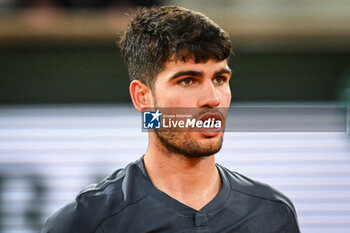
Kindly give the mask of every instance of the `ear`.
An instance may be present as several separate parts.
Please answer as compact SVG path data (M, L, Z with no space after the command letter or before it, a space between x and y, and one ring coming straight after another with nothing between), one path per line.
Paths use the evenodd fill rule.
M151 91L151 89L146 85L140 81L138 80L134 80L130 83L129 90L134 107L139 111L142 112L142 108L154 107L153 106L153 97Z

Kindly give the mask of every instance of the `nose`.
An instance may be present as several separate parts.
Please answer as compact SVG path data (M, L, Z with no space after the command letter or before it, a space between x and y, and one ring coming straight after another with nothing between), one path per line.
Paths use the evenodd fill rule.
M209 80L204 83L203 88L201 88L200 93L199 92L200 98L198 99L198 103L199 107L207 107L211 108L216 107L220 104L220 101L218 95L217 90L213 83Z

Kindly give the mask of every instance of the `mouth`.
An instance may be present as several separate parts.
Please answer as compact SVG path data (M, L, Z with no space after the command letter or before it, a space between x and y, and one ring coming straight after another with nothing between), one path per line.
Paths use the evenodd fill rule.
M219 135L220 132L222 127L223 127L223 116L219 113L218 112L210 113L206 112L208 113L205 113L199 117L199 120L203 122L207 122L210 127L204 127L200 129L201 134L207 137L213 137ZM219 128L217 124L216 124L219 120L221 122Z
M223 118L222 118L221 114L217 113L206 113L202 115L201 115L199 119L199 120L204 121L208 120L209 119L215 121L222 121Z

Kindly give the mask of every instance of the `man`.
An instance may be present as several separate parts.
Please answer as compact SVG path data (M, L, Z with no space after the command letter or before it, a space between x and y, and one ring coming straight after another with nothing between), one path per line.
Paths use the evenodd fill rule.
M149 145L145 155L135 162L130 164L125 169L120 169L99 183L86 188L77 196L76 200L59 211L47 221L42 232L61 233L139 233L143 232L190 233L194 232L229 233L299 233L295 210L289 199L269 186L256 182L215 163L214 156L220 149L222 144L223 132L213 131L176 132L160 130L149 131ZM120 41L121 51L127 63L131 80L130 93L135 108L140 111L149 108L193 108L209 110L229 107L231 98L229 82L231 72L227 64L231 51L231 43L227 34L219 26L202 14L179 7L166 6L154 8L138 10Z

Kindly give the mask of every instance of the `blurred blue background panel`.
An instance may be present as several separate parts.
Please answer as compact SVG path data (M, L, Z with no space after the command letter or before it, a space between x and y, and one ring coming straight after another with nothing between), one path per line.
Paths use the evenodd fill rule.
M147 146L147 134L141 131L141 118L139 113L133 109L128 92L128 73L116 45L116 41L128 22L128 13L140 5L142 1L128 0L81 1L77 0L0 0L0 233L31 233L38 232L46 218L72 199L83 187L104 177L142 156ZM350 95L350 2L346 0L327 1L323 0L287 1L271 0L261 1L225 0L217 2L206 0L199 1L189 0L152 0L142 6L174 4L203 12L227 30L231 37L235 55L231 57L229 65L233 71L231 86L233 104L251 107L303 105L307 104L320 107L333 106L348 106ZM217 156L217 162L248 176L273 185L288 195L295 203L302 231L306 233L350 233L350 144L348 132L300 132L226 132L223 149ZM336 119L343 116L330 115Z

